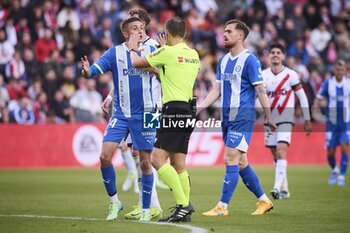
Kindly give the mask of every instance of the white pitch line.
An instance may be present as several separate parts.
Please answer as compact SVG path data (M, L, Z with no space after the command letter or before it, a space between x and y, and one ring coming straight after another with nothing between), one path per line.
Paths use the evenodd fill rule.
M93 218L75 217L55 216L50 216L30 215L1 215L0 213L0 217L6 217L25 218L33 218L52 219L56 219L71 220L75 220L94 221L107 221L104 219ZM132 222L145 224L160 225L165 225L178 227L186 229L191 230L192 233L207 233L207 231L206 229L193 226L189 225L176 224L170 223L150 222L146 222L132 221Z

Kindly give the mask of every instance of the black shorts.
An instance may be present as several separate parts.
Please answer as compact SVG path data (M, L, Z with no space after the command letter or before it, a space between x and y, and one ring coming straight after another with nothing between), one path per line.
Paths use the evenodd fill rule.
M172 101L164 104L162 111L162 115L160 127L156 133L156 141L154 147L165 150L170 152L187 154L190 136L193 131L195 123L195 106L190 102Z

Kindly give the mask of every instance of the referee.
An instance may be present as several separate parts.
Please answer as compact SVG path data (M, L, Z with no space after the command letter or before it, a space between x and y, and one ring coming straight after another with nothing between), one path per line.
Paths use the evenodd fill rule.
M137 68L158 67L161 82L163 110L162 111L162 122L160 128L157 133L153 151L152 164L157 170L160 177L171 189L176 202L176 207L174 213L169 217L158 220L161 222L187 222L191 221L190 215L195 209L189 201L190 191L190 183L189 176L185 167L185 162L190 136L193 130L191 127L186 127L186 123L193 118L195 111L195 102L193 99L193 88L200 66L200 62L198 53L184 42L184 38L186 33L186 26L184 21L178 16L167 21L165 28L165 36L160 36L159 40L167 44L144 57L139 57L138 54L137 42L140 36L135 33L130 37L129 44L132 49L131 58L132 65ZM170 164L166 161L170 157Z

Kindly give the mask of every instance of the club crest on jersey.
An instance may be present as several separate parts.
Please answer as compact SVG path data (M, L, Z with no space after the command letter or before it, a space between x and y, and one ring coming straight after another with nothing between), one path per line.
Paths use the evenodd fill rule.
M240 67L239 65L235 67L235 71L238 72L242 71L241 70L241 65Z

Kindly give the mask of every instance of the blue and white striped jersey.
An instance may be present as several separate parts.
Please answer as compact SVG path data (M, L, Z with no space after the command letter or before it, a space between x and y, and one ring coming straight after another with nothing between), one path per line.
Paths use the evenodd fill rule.
M124 43L123 43L109 49L93 64L99 71L102 74L108 71L112 72L114 88L114 113L117 118L129 118L132 116L139 116L143 115L144 111L151 111L154 107L152 99L152 88L151 73L144 69L136 68L132 67L129 50ZM143 45L142 48L145 49L138 54L144 56L154 51L156 49L152 46Z
M252 53L247 50L245 50L233 58L229 52L220 59L217 68L217 82L221 82L221 102L222 110L221 119L223 122L244 120L245 121L255 121L255 105L256 93L254 85L263 83L263 79L261 73L261 66L259 61Z
M342 125L345 123L350 123L350 78L344 77L341 83L337 82L334 76L329 79L324 81L317 95L317 98L325 98L327 101L326 115L327 119L327 123L330 123L334 125Z

